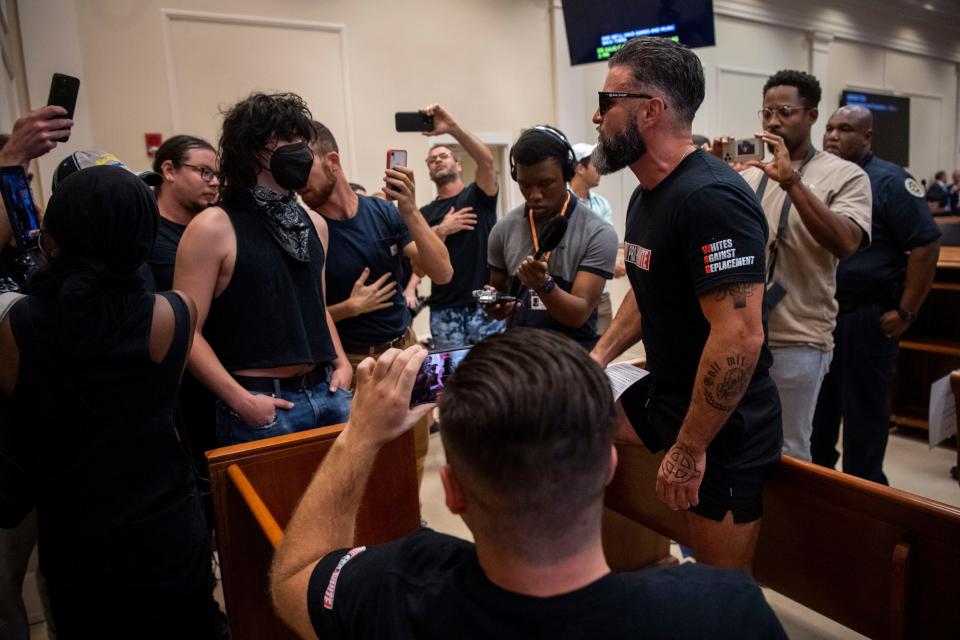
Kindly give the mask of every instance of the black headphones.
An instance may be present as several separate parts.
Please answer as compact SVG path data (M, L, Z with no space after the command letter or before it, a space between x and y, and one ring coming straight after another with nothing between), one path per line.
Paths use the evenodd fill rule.
M541 131L549 135L563 143L567 151L567 156L562 165L564 181L569 182L576 174L576 167L577 163L575 153L571 145L565 135L557 129L548 125L535 125L521 134L521 137L528 132L534 130ZM517 173L513 147L512 146L509 155L510 175L513 180L517 182Z

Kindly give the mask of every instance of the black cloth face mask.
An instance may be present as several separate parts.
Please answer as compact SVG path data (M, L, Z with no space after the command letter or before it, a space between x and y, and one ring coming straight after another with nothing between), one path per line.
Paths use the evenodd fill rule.
M304 188L308 184L309 175L313 165L313 154L306 143L300 142L278 147L273 153L270 162L270 170L277 184L283 188L294 191Z

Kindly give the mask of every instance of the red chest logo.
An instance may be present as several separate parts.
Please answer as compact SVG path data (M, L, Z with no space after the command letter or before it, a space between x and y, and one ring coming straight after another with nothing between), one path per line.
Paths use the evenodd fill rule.
M630 243L624 243L624 257L625 261L634 265L641 269L649 271L652 255L652 251L638 245Z

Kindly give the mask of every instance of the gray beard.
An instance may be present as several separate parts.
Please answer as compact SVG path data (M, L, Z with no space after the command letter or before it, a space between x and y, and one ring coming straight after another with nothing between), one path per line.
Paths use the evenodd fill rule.
M642 157L646 152L646 144L633 121L624 131L612 137L608 137L598 132L598 144L593 153L592 162L601 175L608 175L628 166Z

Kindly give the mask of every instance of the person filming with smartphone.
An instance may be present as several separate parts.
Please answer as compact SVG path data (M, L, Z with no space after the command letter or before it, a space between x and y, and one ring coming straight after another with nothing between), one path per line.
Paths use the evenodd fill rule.
M417 341L411 325L410 314L402 289L402 256L408 257L416 273L425 274L438 283L449 282L453 273L447 248L432 231L416 206L414 174L404 163L406 152L398 149L389 150L384 178L384 200L354 193L343 169L339 148L332 132L322 123L314 121L312 141L313 162L306 185L298 191L304 203L321 216L321 239L327 252L326 298L349 361L355 367L365 358L379 355L391 348L409 346ZM427 423L424 419L415 428L418 477L421 477L429 439Z

